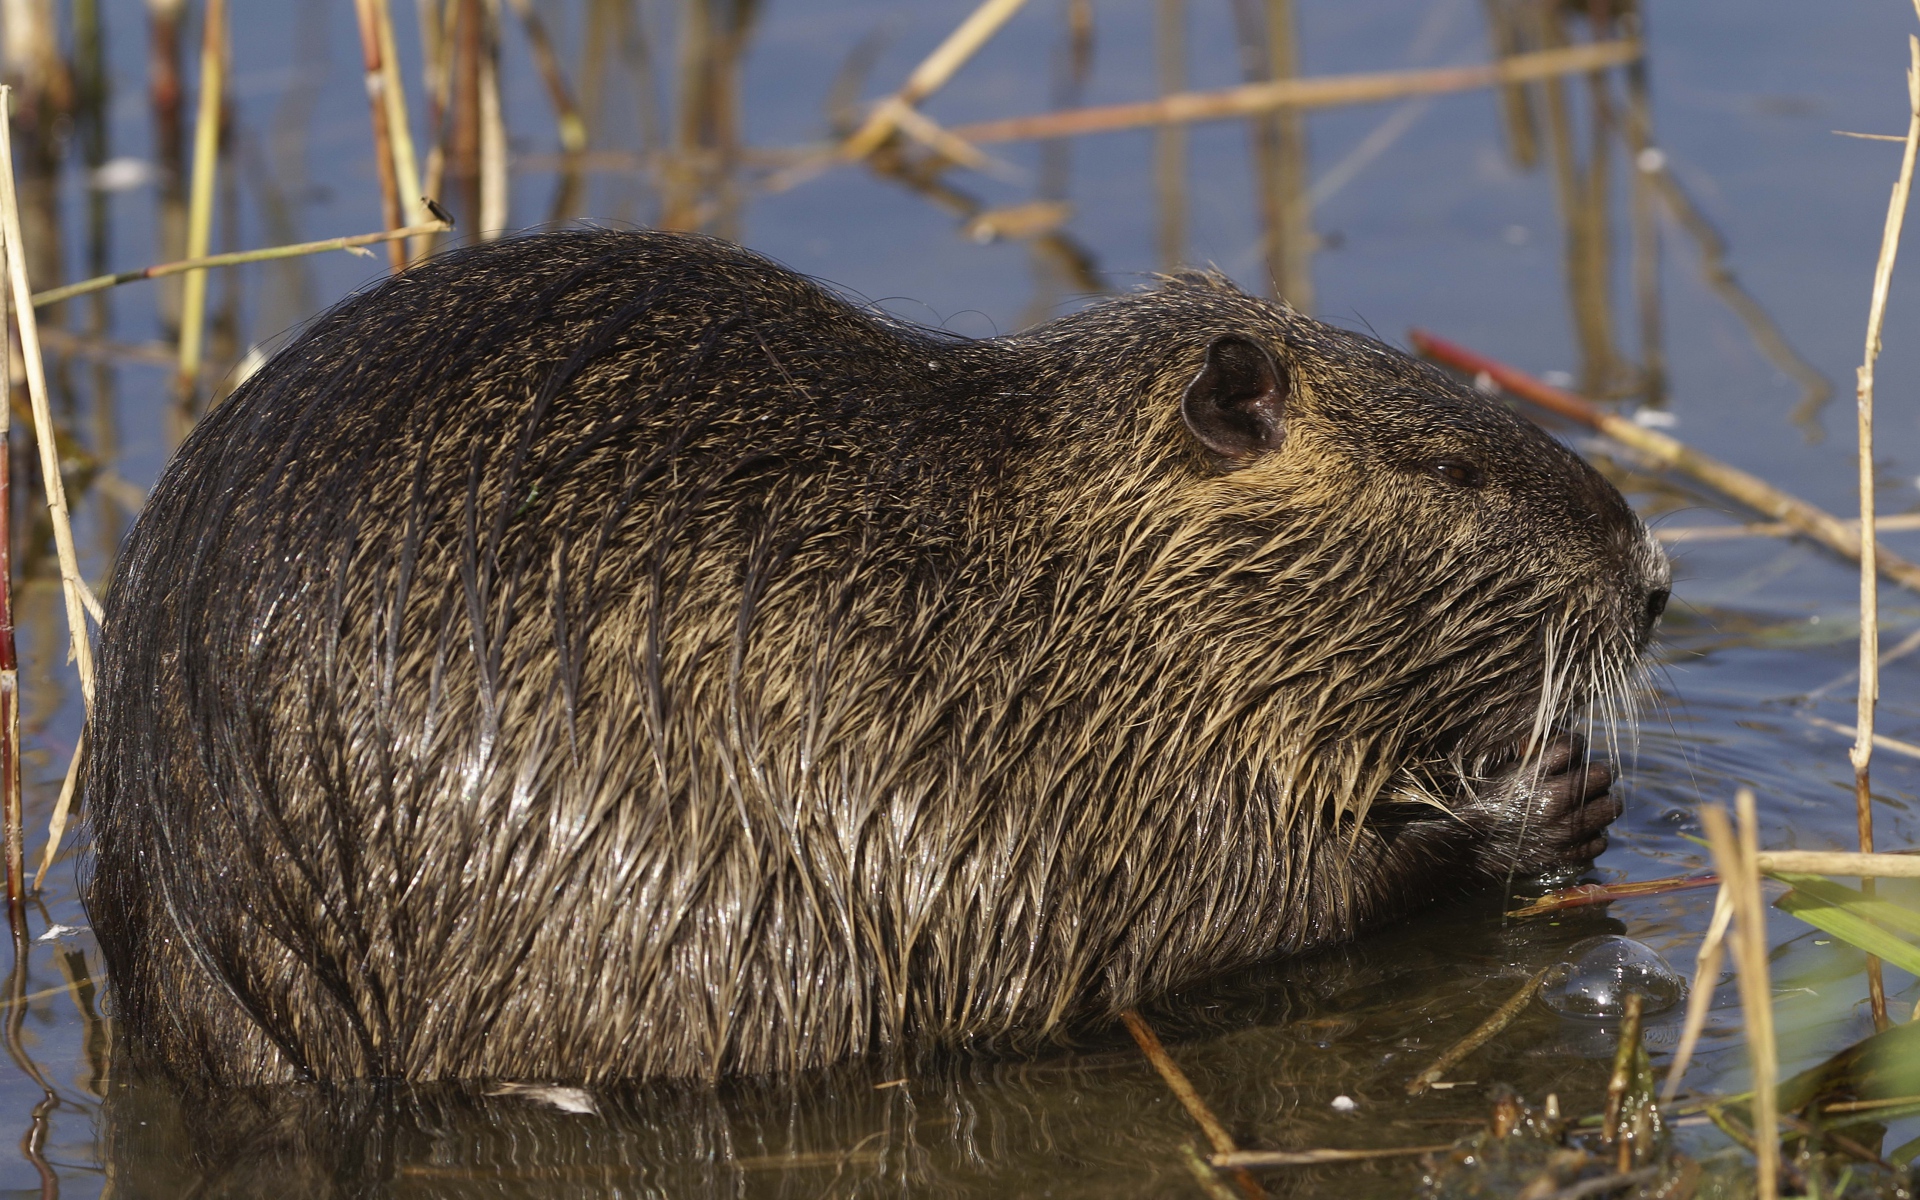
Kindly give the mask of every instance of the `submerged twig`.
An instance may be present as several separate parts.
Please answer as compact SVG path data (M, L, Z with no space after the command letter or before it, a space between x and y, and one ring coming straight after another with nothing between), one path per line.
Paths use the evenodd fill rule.
M1303 109L1375 103L1403 97L1465 91L1605 69L1637 60L1642 50L1636 41L1618 40L1520 55L1489 64L1276 80L1214 91L1181 93L1156 100L1092 107L955 126L950 132L973 143L1045 139L1160 125L1237 118L1284 109Z
M1321 1165L1365 1161L1384 1158L1405 1157L1447 1151L1450 1145L1437 1145L1360 1149L1342 1149L1332 1148L1297 1151L1242 1151L1213 1155L1210 1160L1213 1166L1223 1169Z
M1167 1053L1151 1026L1134 1010L1128 1009L1119 1015L1144 1055L1203 1132L1216 1154L1231 1154L1238 1150L1231 1136L1206 1104L1185 1074ZM1255 1200L1265 1195L1263 1188L1243 1169L1235 1171L1236 1181L1247 1195Z
M1639 1047L1643 1002L1643 997L1638 991L1629 991L1624 998L1623 1021L1608 1082L1602 1124L1602 1138L1609 1143L1619 1142L1623 1133L1622 1122L1628 1090L1632 1082L1634 1053ZM1631 1163L1622 1163L1624 1170Z
M155 265L135 270L104 275L34 294L31 301L35 307L43 307L77 296L141 280L159 278L190 271L315 254L338 250L350 250L364 246L445 232L453 227L450 220L433 220L423 224L371 233L244 251L219 254Z
M1659 466L1681 472L1739 502L1775 518L1851 560L1858 559L1859 537L1840 519L1747 473L1699 452L1673 438L1603 410L1578 395L1547 384L1522 371L1415 328L1408 337L1419 354L1457 369L1483 376L1514 395L1594 429L1647 456ZM1920 592L1920 566L1879 546L1876 565L1880 575Z
M1411 1095L1421 1094L1438 1082L1444 1073L1503 1030L1525 1007L1537 991L1549 968L1542 968L1531 976L1522 987L1476 1028L1444 1052L1428 1067L1408 1081L1407 1092Z
M1599 884L1577 885L1549 892L1519 908L1508 911L1505 915L1514 918L1529 917L1624 899L1668 894L1673 892L1717 885L1720 881L1718 875L1706 874L1607 885Z

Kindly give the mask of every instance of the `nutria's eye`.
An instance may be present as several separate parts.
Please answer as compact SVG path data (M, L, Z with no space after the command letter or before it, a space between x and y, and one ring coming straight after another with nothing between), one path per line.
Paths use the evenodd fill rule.
M1483 482L1483 474L1476 466L1461 460L1443 459L1432 464L1433 470L1448 481L1459 486L1471 488L1479 487Z

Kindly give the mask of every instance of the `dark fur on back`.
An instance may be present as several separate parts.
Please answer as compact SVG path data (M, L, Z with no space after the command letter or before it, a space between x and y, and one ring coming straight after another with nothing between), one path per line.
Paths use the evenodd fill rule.
M1574 455L1513 414L1387 347L1247 297L1216 277L1184 276L1010 337L970 342L899 325L727 243L664 233L568 232L488 245L437 258L334 308L202 423L163 475L111 583L84 786L97 858L87 898L136 1063L231 1083L366 1076L597 1080L797 1069L912 1043L1029 1040L1203 975L1338 939L1429 897L1535 862L1505 830L1527 811L1524 748L1592 697L1624 691L1665 566L1619 495ZM1222 464L1182 425L1181 396L1217 337L1239 334L1271 349L1292 380L1283 447L1244 465ZM1480 487L1451 485L1431 464L1467 456L1485 473Z

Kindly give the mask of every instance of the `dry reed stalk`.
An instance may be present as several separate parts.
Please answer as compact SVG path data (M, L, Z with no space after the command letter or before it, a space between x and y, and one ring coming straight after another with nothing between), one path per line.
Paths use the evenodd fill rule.
M1273 190L1276 220L1274 244L1270 247L1269 269L1276 295L1304 313L1314 309L1314 290L1311 266L1315 239L1309 190L1309 156L1304 112L1298 108L1281 108L1267 117L1273 132ZM1265 0L1268 78L1279 83L1299 76L1297 25L1292 0Z
M1421 1095L1439 1081L1443 1074L1499 1033L1517 1017L1540 987L1549 967L1536 972L1487 1019L1440 1055L1432 1064L1412 1078L1405 1087L1409 1095Z
M1719 870L1730 893L1735 919L1731 945L1737 971L1751 1068L1754 1150L1757 1162L1757 1194L1761 1200L1774 1200L1778 1193L1779 1161L1779 1115L1777 1109L1777 1062L1767 958L1765 908L1759 887L1759 872L1765 868L1757 849L1757 822L1752 790L1741 788L1736 797L1738 832L1718 805L1702 809L1703 824Z
M427 129L429 140L422 182L422 196L439 197L444 183L447 161L447 142L451 131L450 108L454 75L453 69L455 41L461 5L457 0L416 0L423 53L423 90L428 107ZM431 253L433 239L428 239L426 250Z
M105 275L34 294L31 301L35 307L42 307L79 295L96 292L126 283L165 277L186 272L263 261L270 261L339 250L353 250L364 246L445 232L452 227L450 223L434 219L419 225L376 232L246 251L230 252Z
M559 142L564 153L576 154L585 149L587 141L587 129L541 18L529 0L508 0L516 15L521 21L536 68L542 79L555 114Z
M375 29L379 44L382 83L381 90L386 112L386 122L402 216L405 224L415 226L427 224L431 218L426 207L426 193L422 187L406 98L405 86L400 68L388 0L373 0L375 7ZM408 245L408 260L415 263L426 255L429 240L421 236Z
M24 930L25 909L24 827L19 758L20 727L18 671L12 602L11 419L11 369L0 368L0 807L4 812L7 903L10 929ZM0 288L0 345L7 344L7 313L10 308L9 289ZM4 245L4 230L0 228L0 245Z
M1756 860L1758 871L1769 874L1792 873L1881 878L1920 878L1920 855L1889 853L1864 854L1845 851L1760 851Z
M185 188L187 177L181 110L182 97L180 27L186 0L147 0L149 39L147 70L158 181L157 186L158 247L163 257L177 257L184 253L186 218ZM164 329L177 330L181 287L176 283L158 288L157 305ZM169 366L176 356L169 354Z
M1502 122L1510 160L1521 170L1531 170L1538 158L1537 138L1531 99L1527 88L1513 83L1498 89ZM1526 52L1525 30L1512 4L1504 0L1484 0L1485 16L1494 55L1497 60L1511 59Z
M1121 1012L1121 1019L1146 1058L1203 1132L1216 1155L1236 1153L1238 1149L1232 1137L1200 1096L1186 1075L1167 1053L1152 1027L1133 1009ZM1265 1196L1265 1190L1242 1168L1234 1171L1236 1181L1247 1196L1254 1200Z
M1621 127L1629 159L1629 217L1632 245L1632 278L1639 323L1639 345L1641 360L1640 392L1647 404L1662 405L1667 390L1659 267L1661 246L1655 191L1646 168L1664 162L1664 155L1652 145L1651 112L1645 59L1625 67L1626 118ZM1638 23L1643 19L1637 12L1628 17L1635 38L1644 35Z
M479 7L483 35L478 63L479 125L479 214L476 235L482 240L495 240L508 227L510 190L508 147L500 85L497 0L489 0Z
M1652 531L1661 542L1671 544L1704 541L1732 540L1755 537L1784 537L1797 535L1800 531L1782 521L1731 525L1663 527ZM1894 532L1920 530L1920 514L1902 514L1888 517L1875 517L1874 526L1878 532ZM1861 524L1856 520L1842 520L1840 524L1856 538Z
M67 613L72 659L77 665L86 712L91 715L94 694L93 661L85 615L98 607L80 576L53 425L44 366L25 262L21 253L22 239L17 195L12 170L10 121L0 118L0 238L4 239L11 296L23 357ZM0 85L0 117L4 117L10 89Z
M1541 51L1483 65L1298 78L1203 92L1189 92L1157 100L1093 107L968 124L952 128L951 133L975 144L1083 135L1174 123L1186 123L1246 117L1283 108L1307 109L1374 103L1411 96L1458 92L1605 69L1636 61L1643 51L1636 41L1622 40Z
M1856 732L1850 760L1854 769L1857 829L1861 853L1873 852L1873 825L1870 776L1878 686L1877 540L1869 531L1875 529L1875 488L1873 454L1874 367L1880 348L1884 317L1920 140L1920 39L1909 35L1910 65L1907 78L1910 118L1900 169L1891 194L1873 280L1862 365L1857 370L1857 462L1859 495L1860 623ZM1889 1027L1879 958L1869 956L1867 961L1872 1009L1877 1030ZM1863 880L1863 891L1872 894L1872 880Z
M1462 371L1484 376L1510 393L1596 430L1645 456L1661 468L1678 471L1747 506L1784 523L1852 561L1859 555L1859 537L1848 523L1741 470L1703 454L1670 437L1603 410L1578 395L1547 384L1518 369L1415 328L1408 337L1419 354ZM1920 567L1880 545L1875 561L1880 575L1920 592Z
M1699 257L1698 269L1707 285L1746 328L1758 351L1799 385L1803 396L1793 416L1796 421L1810 420L1831 395L1831 386L1824 376L1798 355L1767 311L1742 287L1728 261L1728 246L1673 175L1664 154L1635 163L1672 220L1693 240Z
M380 188L383 223L388 230L405 225L392 152L389 107L385 100L386 80L377 21L378 0L353 0L362 50L364 82L368 100L377 176ZM388 245L391 267L396 274L407 266L407 247L395 240Z
M185 256L189 260L207 256L210 242L224 87L226 32L226 0L207 0L204 23ZM176 385L183 409L190 410L202 367L207 277L204 271L190 271L183 281L179 350Z
M1157 129L1154 144L1154 176L1158 212L1157 237L1161 268L1169 271L1183 264L1186 246L1187 206L1187 134L1183 126L1168 124ZM1187 75L1186 0L1157 0L1155 38L1159 88L1162 97L1180 93L1186 86Z
M1248 120L1260 237L1260 254L1266 270L1269 294L1305 310L1311 306L1311 274L1298 269L1305 245L1297 235L1302 228L1310 238L1310 205L1306 198L1303 113L1280 108ZM1290 0L1236 0L1233 5L1243 75L1249 85L1286 80L1297 75ZM1284 22L1285 29L1274 28L1276 22Z
M1874 732L1871 739L1876 747L1907 757L1920 758L1920 747L1911 743L1891 738ZM1844 735L1849 738L1858 738L1858 728L1811 715L1803 715L1802 719L1811 725ZM1883 656L1882 663L1887 660Z
M1026 0L984 0L910 74L902 87L875 107L864 124L841 144L840 157L848 161L861 160L883 144L898 126L901 112L919 104L947 83L956 72L1022 8Z
M45 371L22 246L20 215L12 167L11 121L5 118L11 90L0 85L0 241L4 241L7 272L26 374L48 506L59 565L73 660L78 672L85 711L90 720L94 698L93 663L90 636L86 622L90 608L98 619L98 606L80 576L48 397ZM54 813L47 849L47 862L51 862L64 828L71 795L71 784L80 755L78 744L68 772L69 782ZM35 888L44 877L44 865L36 877Z
M1733 903L1728 885L1723 881L1717 891L1713 913L1697 954L1694 975L1681 1035L1671 1060L1659 1101L1663 1107L1671 1104L1685 1075L1711 1007L1725 955L1725 937L1733 915Z
M1556 78L1541 83L1555 200L1564 233L1563 252L1570 306L1580 350L1582 391L1590 395L1614 395L1619 358L1614 346L1611 303L1610 202L1607 177L1609 150L1604 134L1603 91L1597 94L1588 117L1593 130L1592 147L1583 161L1577 149L1572 110L1564 79ZM1568 44L1560 5L1532 5L1531 14L1538 42L1553 50Z

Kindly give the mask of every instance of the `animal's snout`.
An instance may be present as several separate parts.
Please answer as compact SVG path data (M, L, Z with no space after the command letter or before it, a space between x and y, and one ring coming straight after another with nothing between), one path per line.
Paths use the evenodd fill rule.
M1646 593L1642 608L1641 624L1643 636L1650 636L1664 611L1670 596L1670 589L1666 587L1655 587Z
M1671 596L1671 563L1665 551L1650 532L1642 537L1641 552L1639 627L1640 638L1643 644L1650 638L1666 608Z

